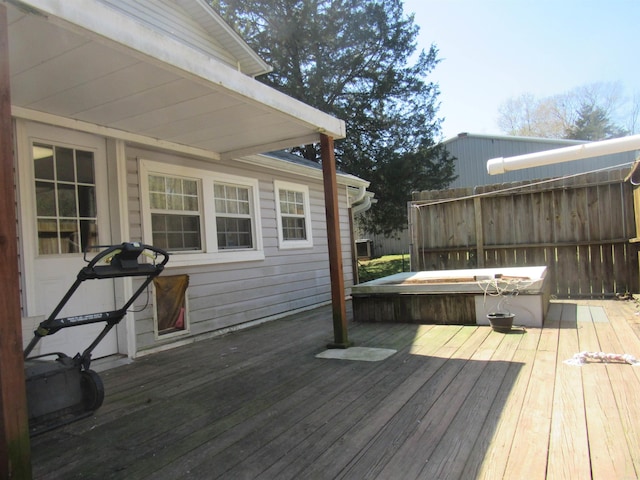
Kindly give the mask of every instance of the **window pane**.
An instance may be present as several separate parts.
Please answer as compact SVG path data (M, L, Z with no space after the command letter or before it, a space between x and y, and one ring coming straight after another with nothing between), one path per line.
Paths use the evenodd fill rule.
M181 194L182 192L182 183L180 179L171 177L165 177L166 185L166 192L169 193Z
M97 213L95 193L95 187L91 186L78 186L78 201L80 217L96 217Z
M283 239L286 240L306 240L307 236L306 237L305 219L298 217L282 217Z
M168 232L166 233L168 244L170 249L175 251L178 250L186 250L183 241L183 234L180 232Z
M149 175L149 187L150 191L155 192L164 192L165 190L164 181L164 177L153 175Z
M79 253L81 250L81 241L78 229L78 223L74 220L60 220L60 243L61 249L60 253Z
M183 235L183 242L186 250L200 250L200 236L199 232L192 233L184 232Z
M55 159L57 179L58 181L75 182L74 161L74 152L72 149L61 147L55 147Z
M150 196L150 201L151 205L150 205L152 209L162 209L162 210L166 209L166 197L164 194L158 193L151 193Z
M35 174L35 178L39 179L54 180L53 148L49 145L37 144L33 144L33 153Z
M81 236L80 247L82 252L86 251L88 247L98 245L98 231L97 224L95 220L80 220L80 238Z
M39 254L45 255L50 254L57 254L59 250L58 245L58 231L57 222L55 219L51 220L44 220L40 219L37 223L38 233L38 247Z
M183 191L185 195L193 195L193 196L197 195L198 191L197 190L197 182L194 180L186 180L186 178L183 182Z
M77 150L76 153L77 177L77 181L81 183L95 184L94 171L93 152Z
M199 209L198 204L198 198L194 196L187 196L183 198L184 202L184 210L187 211L196 211Z
M167 195L167 209L172 210L183 210L182 196L181 195L169 194L171 195Z
M191 216L184 216L183 219L182 228L186 231L198 232L199 230L199 217Z
M223 249L252 248L251 220L242 218L230 218L218 217L216 222L218 233L218 248Z
M166 227L167 231L178 231L182 230L183 226L183 217L176 215L166 215L165 219L166 223Z
M76 204L76 200L75 189L74 185L64 184L58 184L58 203L59 215L62 217L74 217L77 215Z
M243 234L239 234L239 244L242 246L246 246L247 248L251 247L251 240L252 242L251 236L248 232Z
M227 213L226 204L225 200L220 199L216 199L215 202L215 209L216 213L221 214Z
M159 231L165 232L167 229L167 221L166 223L167 216L165 215L152 214L152 228L153 232L161 232Z
M55 184L50 182L36 182L36 210L38 216L56 217L55 191Z
M153 232L152 238L153 240L153 245L156 247L163 249L168 250L168 245L166 235L162 232Z
M152 214L152 233L154 244L159 247L175 251L190 250L201 250L200 220L198 216L192 216L173 214Z

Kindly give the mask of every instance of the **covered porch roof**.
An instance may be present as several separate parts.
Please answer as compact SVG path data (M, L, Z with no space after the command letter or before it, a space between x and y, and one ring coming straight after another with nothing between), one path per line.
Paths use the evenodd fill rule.
M251 75L268 71L268 67L251 54L242 40L230 31L208 5L200 0L180 0L172 8L181 8L185 18L198 20L194 26L171 19L147 18L144 12L135 17L130 10L139 6L134 2L119 1L119 8L100 0L77 0L73 2L50 0L4 0L8 5L8 26L12 114L17 117L43 121L53 121L57 124L138 143L177 148L213 160L221 160L310 143L319 142L321 133L338 140L345 135L344 122L283 94L255 80ZM222 46L203 42L214 28L218 28L217 37L222 39ZM191 31L202 25L204 34L196 35ZM218 48L220 58L213 58L210 52Z

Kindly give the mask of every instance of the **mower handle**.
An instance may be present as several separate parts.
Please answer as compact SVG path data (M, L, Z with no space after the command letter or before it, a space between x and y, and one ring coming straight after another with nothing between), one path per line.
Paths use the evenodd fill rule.
M137 242L126 242L119 245L110 246L96 255L88 264L80 270L74 283L47 319L42 322L34 333L34 337L24 351L24 358L26 359L41 337L55 333L63 328L105 321L107 325L81 357L88 370L91 352L110 330L114 326L126 315L128 309L151 281L161 273L169 259L169 253L159 248ZM61 318L56 317L83 281L87 280L116 278L145 276L146 278L121 309L111 311ZM138 258L142 253L154 259L154 263L139 263ZM159 264L155 262L159 254L164 258ZM104 265L97 264L104 261ZM147 253L148 250L154 254Z
M88 263L87 267L92 268L101 261L105 260L105 263L110 263L111 258L123 252L128 253L136 253L136 257L147 250L154 252L156 257L158 254L163 256L163 260L160 264L164 266L168 261L169 255L167 252L160 248L138 242L123 242L122 244L109 246L104 250L100 252L92 259ZM93 248L101 248L100 246L90 247Z
M125 242L121 244L110 246L96 255L94 258L89 261L87 266L82 269L78 275L79 279L85 280L99 278L114 278L119 277L156 275L160 273L169 259L169 254L165 251L157 247L136 242ZM145 255L153 259L153 264L140 264L137 258L141 255ZM155 263L158 255L163 257L161 263ZM105 265L99 265L102 261Z

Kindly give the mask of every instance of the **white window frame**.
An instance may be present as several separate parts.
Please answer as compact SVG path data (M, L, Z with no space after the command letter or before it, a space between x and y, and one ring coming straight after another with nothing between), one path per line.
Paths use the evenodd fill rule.
M275 180L274 183L274 190L277 218L279 249L300 249L313 247L312 226L310 208L310 200L309 189L307 185ZM285 240L283 233L282 215L281 211L279 198L281 190L299 192L303 194L304 215L306 232L307 239L303 240Z
M201 194L200 202L201 216L202 250L197 252L171 252L170 260L166 267L265 260L263 244L259 200L259 183L257 179L242 177L189 167L164 163L145 159L139 159L139 177L142 231L144 243L152 244L151 211L150 207L148 178L150 174L169 176L186 177L198 180ZM253 248L225 249L218 249L217 242L216 219L214 196L214 183L235 185L249 188L252 223Z

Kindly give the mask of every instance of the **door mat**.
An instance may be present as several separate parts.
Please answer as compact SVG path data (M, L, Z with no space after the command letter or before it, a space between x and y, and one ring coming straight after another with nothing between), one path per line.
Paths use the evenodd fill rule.
M352 347L344 349L328 349L316 355L316 358L362 361L370 361L372 362L384 360L398 351L396 350L390 349L363 347Z

